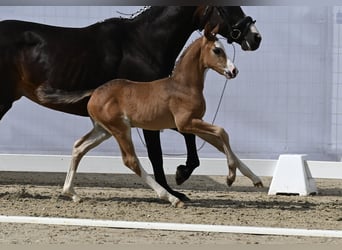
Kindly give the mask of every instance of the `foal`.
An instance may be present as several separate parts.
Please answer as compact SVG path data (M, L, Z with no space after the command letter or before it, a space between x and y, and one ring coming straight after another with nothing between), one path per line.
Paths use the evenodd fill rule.
M63 102L74 102L80 99L91 95L88 105L88 111L95 127L89 133L76 142L73 149L71 165L64 184L63 193L76 201L80 200L73 188L73 180L79 163L84 154L112 135L117 141L120 147L124 164L144 180L151 188L155 190L160 198L167 200L175 207L183 207L183 202L168 192L146 173L138 159L131 138L131 127L138 127L150 130L159 130L167 128L176 128L180 131L197 135L217 148L226 155L229 168L228 184L234 181L237 167L245 175L254 177L253 183L262 182L235 156L230 147L227 134L224 129L207 123L202 120L205 110L205 99L203 95L205 73L209 67L229 79L235 77L238 71L230 60L226 56L223 45L219 42L214 34L206 31L204 36L191 44L182 55L171 76L163 79L144 83L120 79L112 80L92 91L65 95ZM50 99L46 92L37 90L42 102Z

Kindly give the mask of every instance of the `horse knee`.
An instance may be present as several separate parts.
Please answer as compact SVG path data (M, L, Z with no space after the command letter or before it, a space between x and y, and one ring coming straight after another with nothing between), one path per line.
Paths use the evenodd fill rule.
M217 132L218 135L221 140L223 140L224 144L228 145L229 147L229 136L227 132L226 132L224 128L220 127L218 127Z
M80 143L81 145L80 141L76 141L74 144L72 152L72 157L75 158L81 158L84 154L84 150L79 146L81 146Z
M228 137L228 133L226 132L224 128L220 127L217 127L217 134L222 138L230 139Z
M127 166L129 168L135 173L139 176L141 177L141 173L139 160L136 157L132 156L123 156L123 161L126 167Z

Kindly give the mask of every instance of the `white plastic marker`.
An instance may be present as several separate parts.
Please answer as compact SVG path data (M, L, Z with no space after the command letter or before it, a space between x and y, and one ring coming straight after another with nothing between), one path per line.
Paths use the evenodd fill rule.
M327 230L305 229L283 228L262 227L240 226L213 225L199 224L162 223L156 222L119 221L86 219L58 218L50 217L37 217L15 216L0 216L0 222L7 223L23 223L38 224L57 225L74 226L97 227L136 229L150 229L159 230L182 231L218 232L225 233L253 234L262 235L273 235L296 236L321 237L327 237L342 238L342 230Z

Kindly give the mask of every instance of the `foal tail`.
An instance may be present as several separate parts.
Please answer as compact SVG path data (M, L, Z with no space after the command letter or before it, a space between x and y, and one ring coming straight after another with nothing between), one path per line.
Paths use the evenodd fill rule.
M37 98L43 103L62 104L66 104L75 103L87 97L90 97L94 90L75 91L71 91L71 92L59 89L56 89L46 84L43 84L36 89Z

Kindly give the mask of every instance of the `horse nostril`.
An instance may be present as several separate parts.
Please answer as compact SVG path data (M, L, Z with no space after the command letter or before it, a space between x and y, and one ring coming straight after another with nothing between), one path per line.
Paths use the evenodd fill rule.
M232 70L232 73L235 77L238 73L238 70L239 69L235 68Z
M257 32L254 36L254 41L258 43L260 43L262 39L261 35L258 33Z

